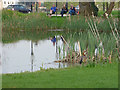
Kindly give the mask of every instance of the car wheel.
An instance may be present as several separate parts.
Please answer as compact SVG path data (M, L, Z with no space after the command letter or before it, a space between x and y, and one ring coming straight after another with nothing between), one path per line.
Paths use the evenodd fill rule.
M21 12L21 10L18 11Z

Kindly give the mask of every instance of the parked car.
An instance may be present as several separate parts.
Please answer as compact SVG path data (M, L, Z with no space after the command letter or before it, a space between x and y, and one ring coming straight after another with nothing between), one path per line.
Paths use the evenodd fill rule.
M6 8L9 10L11 10L18 11L24 13L30 13L31 11L31 10L22 5L10 5Z

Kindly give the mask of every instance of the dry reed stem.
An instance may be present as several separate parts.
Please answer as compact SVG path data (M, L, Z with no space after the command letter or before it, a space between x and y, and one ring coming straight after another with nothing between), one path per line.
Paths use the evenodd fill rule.
M82 55L81 54L81 50L80 43L78 40L79 52L81 57Z

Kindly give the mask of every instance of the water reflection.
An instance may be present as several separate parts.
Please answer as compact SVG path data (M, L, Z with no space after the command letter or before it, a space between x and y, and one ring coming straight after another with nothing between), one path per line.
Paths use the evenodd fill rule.
M35 71L33 70L34 62L33 64L34 58L33 54L32 56L31 54L31 72Z
M34 42L32 41L22 40L18 42L15 43L3 44L2 67L2 73L17 73L22 72L29 71L33 72L34 71L40 70L40 67L47 69L48 68L62 68L68 66L64 63L65 64L61 63L54 63L55 60L59 60L60 56L58 55L63 53L59 53L58 47L62 47L64 43L63 42L60 38L56 38L57 37L59 36L55 36L56 39L57 40L54 40L55 45L50 39L42 40Z
M31 72L33 72L33 65L34 57L33 46L33 42L31 40Z

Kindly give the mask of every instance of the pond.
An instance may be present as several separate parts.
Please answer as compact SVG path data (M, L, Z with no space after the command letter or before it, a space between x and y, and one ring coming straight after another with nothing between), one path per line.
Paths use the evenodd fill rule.
M1 44L0 45L2 45L2 72L3 74L10 73L16 73L25 72L27 71L32 72L37 71L42 69L57 68L62 68L75 65L77 64L73 63L54 62L57 61L62 60L68 56L68 52L71 53L71 51L79 52L79 46L80 46L82 54L85 50L89 50L87 52L87 59L91 57L92 58L95 54L95 49L96 45L98 47L100 46L100 42L98 42L91 32L84 33L80 32L60 32L60 33L48 31L50 32L42 34L30 33L23 33L23 31L21 35L16 35L16 38L12 37L13 35L10 36L13 38L3 38L4 42L5 43ZM114 51L112 58L116 59L117 56L115 40L112 34L101 33L100 35L102 42L104 46L104 57L109 57L111 51ZM13 41L7 43L6 41ZM80 42L80 45L78 45L78 42ZM62 37L64 38L61 38Z
M30 40L21 40L14 43L3 44L2 47L2 73L18 73L28 71L32 72L35 71L40 70L40 66L41 67L45 69L52 68L61 68L66 67L69 65L66 63L56 63L53 61L58 60L59 60L60 57L58 53L59 53L58 47L59 47L63 48L62 47L64 44L62 40L61 39L57 40L58 41L54 43L53 41L49 39L44 39L46 40L41 40L34 42ZM61 36L55 36L58 38ZM61 56L63 52L61 50Z

